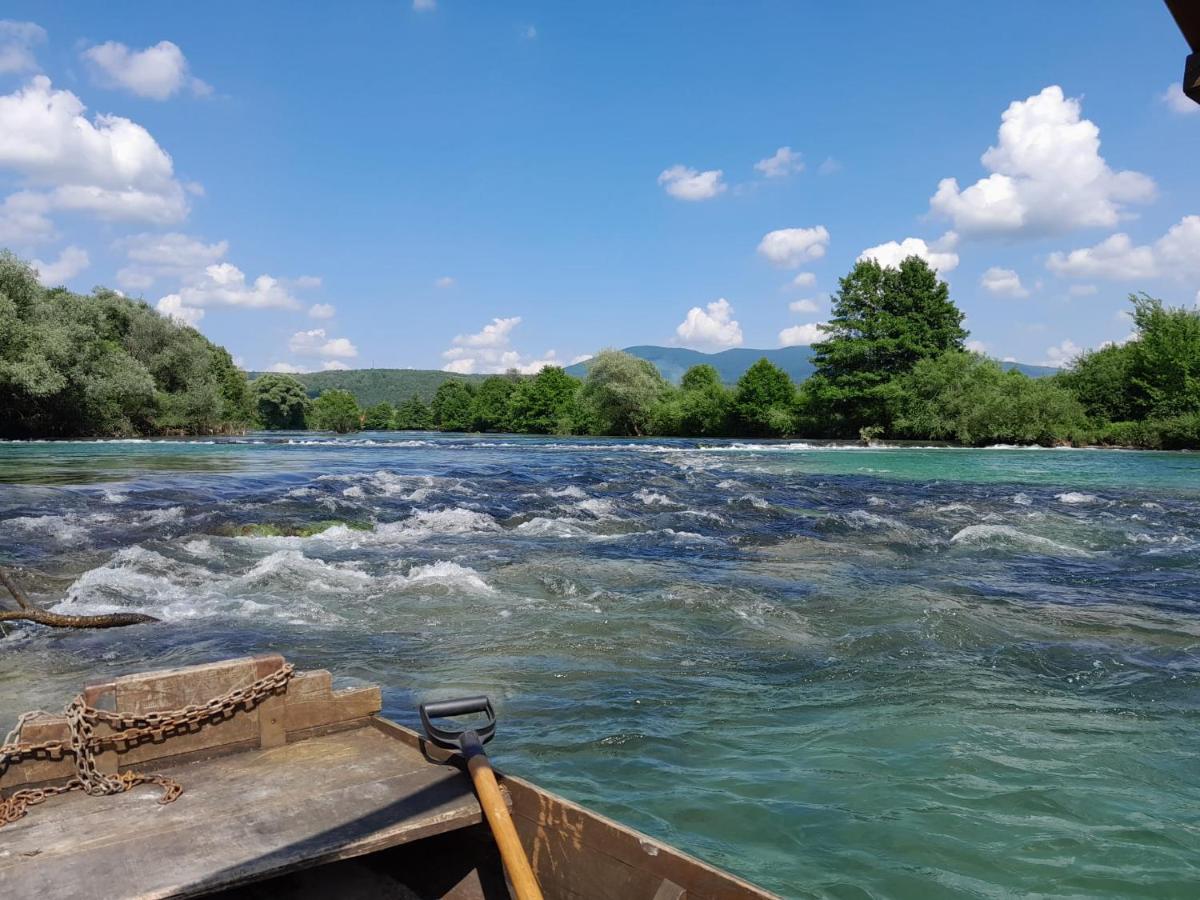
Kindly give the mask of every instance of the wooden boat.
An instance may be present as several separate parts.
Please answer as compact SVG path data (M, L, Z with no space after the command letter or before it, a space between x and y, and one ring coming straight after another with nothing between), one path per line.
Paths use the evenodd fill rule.
M0 895L7 900L72 898L150 898L212 896L241 900L273 898L447 898L473 900L510 896L499 856L459 757L428 744L419 734L380 716L381 700L377 686L334 691L329 671L295 672L260 699L241 697L216 707L207 700L247 688L286 668L282 656L270 655L128 676L84 688L81 709L109 711L110 718L140 725L133 734L102 721L94 726L97 771L107 776L141 771L177 781L184 791L173 802L161 803L152 784L103 796L77 790L37 800L0 830ZM546 898L578 900L760 900L773 894L514 776L498 774L513 820ZM62 783L76 774L76 761L69 749L70 727L63 716L40 715L24 723L19 741L27 749L0 771L2 795ZM193 714L162 721L155 713L189 707Z

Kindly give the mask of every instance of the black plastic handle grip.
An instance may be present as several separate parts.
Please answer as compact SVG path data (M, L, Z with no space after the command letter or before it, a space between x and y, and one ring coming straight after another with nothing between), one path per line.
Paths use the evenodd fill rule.
M422 704L421 708L429 718L449 717L488 711L490 707L490 699L485 696L478 696L451 700L434 702Z
M427 738L436 745L446 749L464 750L464 736L473 735L475 739L472 743L475 750L482 752L482 745L493 738L496 727L496 717L489 698L484 696L466 698L422 704L419 707L420 718ZM483 724L464 729L454 729L433 725L430 719L465 715L474 713L484 713L486 720Z

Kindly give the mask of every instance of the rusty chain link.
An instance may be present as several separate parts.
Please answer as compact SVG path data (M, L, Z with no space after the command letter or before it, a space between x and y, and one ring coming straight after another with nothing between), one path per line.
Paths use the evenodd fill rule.
M172 803L184 790L179 783L165 776L127 771L113 776L100 771L95 758L97 751L107 748L131 749L147 740L157 742L178 734L195 732L205 724L213 724L229 719L240 710L249 711L287 685L295 670L293 664L285 663L280 669L241 688L237 688L204 703L162 712L138 713L109 712L87 706L82 694L76 696L64 709L70 739L30 743L20 741L21 729L36 713L23 714L0 749L0 776L14 763L27 759L58 760L69 754L74 759L76 775L61 785L14 791L7 799L0 799L0 827L24 817L28 807L42 803L49 797L79 789L93 796L121 793L141 784L154 784L163 788L160 804ZM96 736L94 727L106 724L114 733Z

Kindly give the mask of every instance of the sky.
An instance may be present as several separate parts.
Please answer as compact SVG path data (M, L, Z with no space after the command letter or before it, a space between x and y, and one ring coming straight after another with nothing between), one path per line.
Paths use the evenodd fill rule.
M1174 305L1200 306L1200 109L1179 91L1187 46L1163 5L1151 2L866 3L736 2L585 3L444 1L78 4L8 0L0 24L0 245L33 262L46 284L117 289L201 330L250 370L306 371L351 367L409 367L481 372L569 363L609 346L671 344L703 350L807 344L820 338L839 279L865 254L888 264L914 252L936 267L967 317L973 347L1001 359L1064 365L1084 349L1130 337L1127 294L1142 289Z

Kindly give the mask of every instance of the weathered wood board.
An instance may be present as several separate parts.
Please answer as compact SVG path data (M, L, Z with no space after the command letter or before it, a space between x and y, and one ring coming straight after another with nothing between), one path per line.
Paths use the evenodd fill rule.
M513 820L545 896L554 900L778 900L775 895L650 837L519 778L496 771L510 803ZM416 732L381 718L374 719L375 727L412 747L419 748L424 742Z
M25 818L0 829L0 897L10 900L85 897L95 900L192 896L299 868L356 856L481 822L481 813L468 779L456 768L431 764L415 749L375 728L365 726L278 746L154 769L183 783L184 794L172 804L157 804L158 790L145 786L111 797L91 797L75 792L33 807Z
M364 725L381 707L380 690L374 686L335 691L328 670L297 672L280 694L270 697L251 710L240 710L231 717L167 739L98 754L100 769L111 773L132 767L157 771L156 762L255 748L268 748L336 729ZM98 709L131 713L158 712L202 704L228 691L245 686L278 670L285 660L275 653L261 656L127 676L84 688L85 701ZM70 756L56 760L25 760L0 773L0 791L69 778L75 773ZM45 715L26 724L21 739L30 742L67 739L69 731L62 715ZM96 728L98 736L112 732L105 724Z

